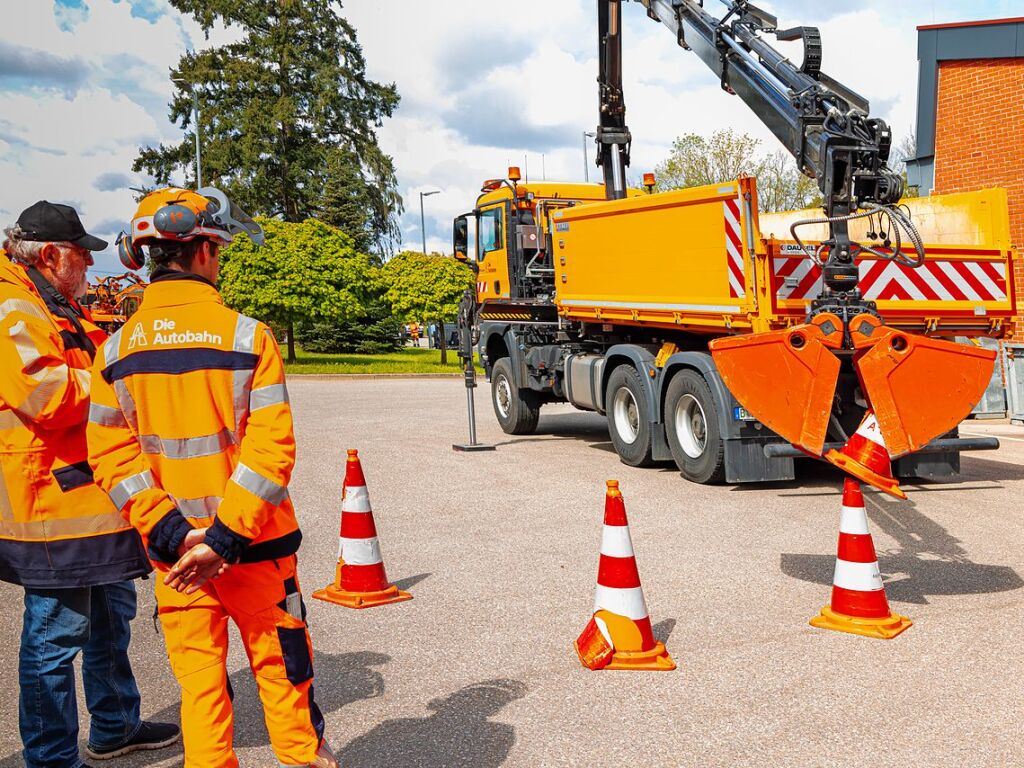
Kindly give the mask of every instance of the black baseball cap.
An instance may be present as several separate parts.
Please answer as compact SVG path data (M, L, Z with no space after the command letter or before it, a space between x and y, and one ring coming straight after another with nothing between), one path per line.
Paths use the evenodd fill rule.
M39 201L21 213L17 221L27 240L47 242L67 241L91 251L102 251L108 246L107 241L87 233L75 209L69 205L51 203L46 201Z

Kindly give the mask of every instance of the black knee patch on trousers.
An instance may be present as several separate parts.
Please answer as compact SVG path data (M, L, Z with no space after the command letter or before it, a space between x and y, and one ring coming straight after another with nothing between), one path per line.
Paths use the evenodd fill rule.
M276 627L282 650L282 654L287 678L294 686L310 680L313 676L312 662L307 641L306 628L296 628Z

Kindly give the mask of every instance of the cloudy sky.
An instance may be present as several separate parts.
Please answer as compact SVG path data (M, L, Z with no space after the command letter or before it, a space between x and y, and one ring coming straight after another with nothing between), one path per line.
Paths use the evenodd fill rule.
M527 165L531 178L583 180L581 133L596 124L596 3L588 0L345 0L343 12L356 26L372 78L396 83L403 100L398 111L379 131L382 145L395 159L406 208L402 229L406 247L420 247L419 191L442 190L426 200L428 249L449 251L450 218L471 208L482 179L502 175L507 164ZM75 204L90 230L111 240L134 208L129 186L145 181L130 170L139 146L180 140L181 130L168 122L169 70L185 50L231 39L232 30L217 30L208 43L194 23L161 0L0 0L0 223L6 227L26 206L41 198ZM916 105L916 25L1019 16L1022 0L909 0L859 0L855 3L812 0L764 0L759 4L778 14L781 26L818 25L824 37L824 69L871 100L873 114L888 119L899 139L912 129ZM627 121L635 137L631 175L637 177L664 158L674 136L688 132L708 134L726 126L761 137L765 149L776 149L775 141L737 98L726 95L696 56L678 48L668 30L648 19L639 3L624 7ZM121 271L109 251L98 258L98 272Z

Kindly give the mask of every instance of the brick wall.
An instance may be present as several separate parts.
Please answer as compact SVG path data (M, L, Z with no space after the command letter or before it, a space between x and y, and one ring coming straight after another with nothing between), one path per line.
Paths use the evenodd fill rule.
M991 187L1004 187L1008 193L1012 244L1018 253L1014 281L1017 300L1014 340L1024 342L1024 129L1024 58L940 62L939 66L935 156L935 194L968 191Z

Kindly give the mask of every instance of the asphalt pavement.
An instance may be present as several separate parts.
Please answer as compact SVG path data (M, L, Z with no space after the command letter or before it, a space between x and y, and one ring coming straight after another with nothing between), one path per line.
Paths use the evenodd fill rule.
M348 768L471 768L570 766L1018 766L1024 763L1024 669L1020 639L1024 613L1024 429L1001 422L968 422L963 433L1000 436L1000 451L965 455L962 476L953 482L905 483L909 501L866 492L869 519L891 606L915 623L891 642L814 629L806 623L828 601L838 528L841 478L829 469L807 462L793 483L713 487L688 484L673 468L633 469L618 463L602 418L563 406L544 407L537 436L512 437L499 432L484 385L478 392L480 438L498 445L495 453L455 454L450 445L466 439L465 393L460 380L291 380L299 453L291 491L305 536L299 562L316 656L316 697L327 719L328 738ZM590 672L580 665L571 644L591 616L606 479L620 479L652 622L680 667L668 673ZM415 596L410 602L357 612L307 598L333 578L345 449L359 448L389 577ZM152 583L142 581L132 652L146 718L176 720L179 694L153 621ZM21 597L19 588L0 584L8 619L0 624L0 768L21 766L17 728L17 660ZM236 697L236 745L243 766L276 766L241 643L234 632L229 664ZM112 761L127 768L181 765L180 749Z

